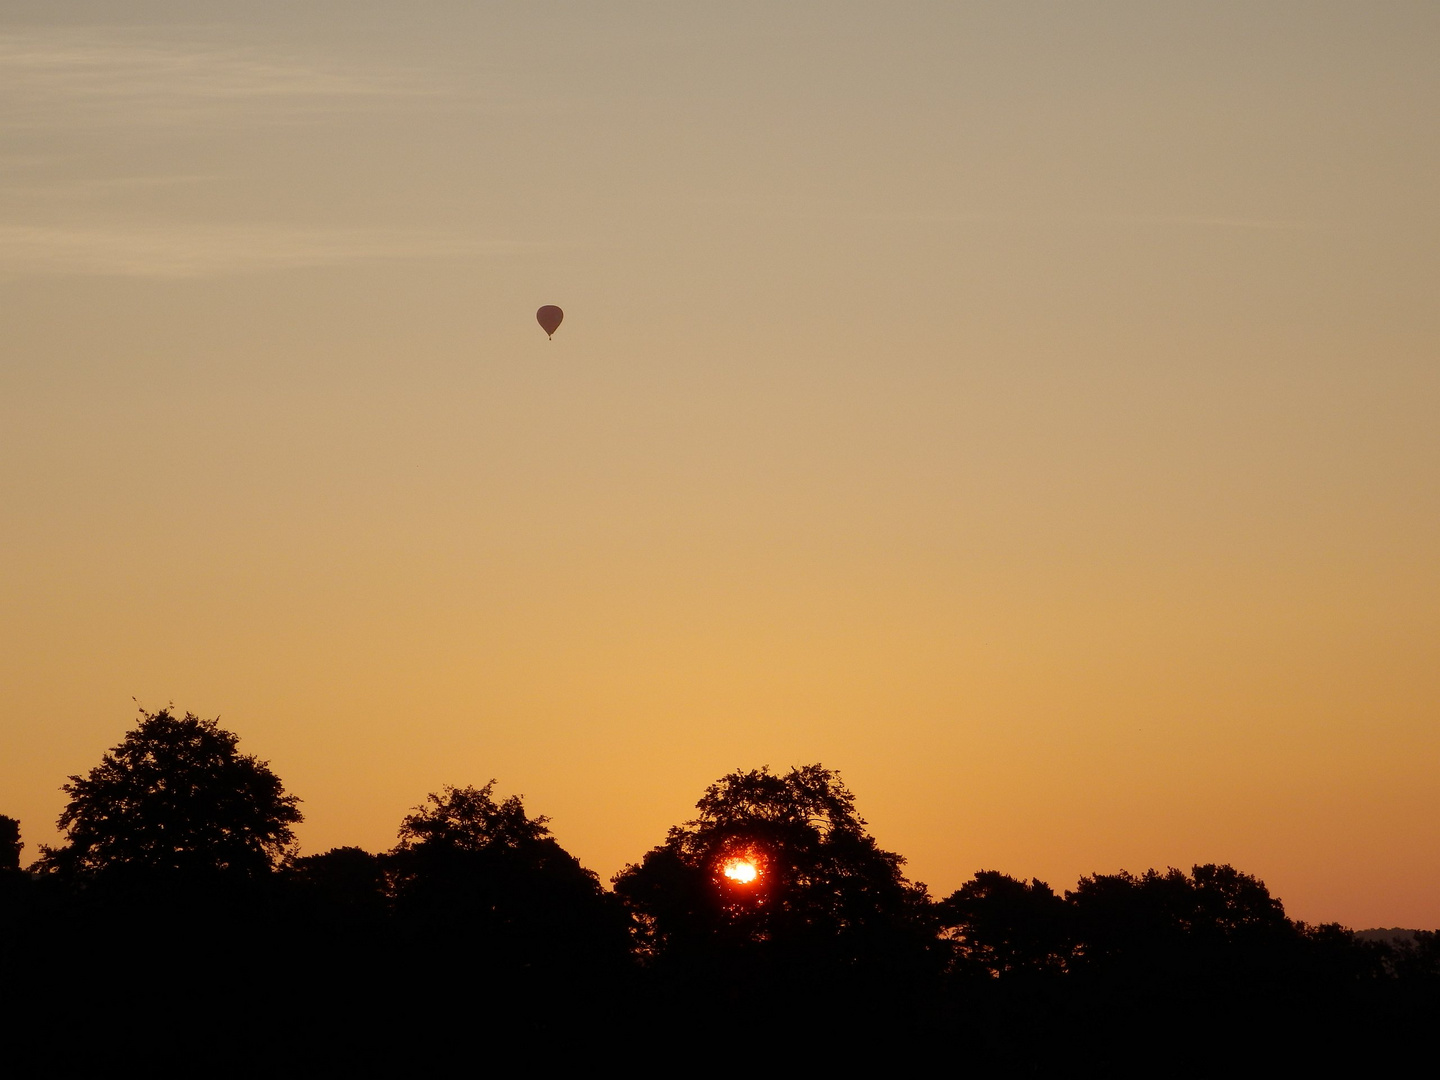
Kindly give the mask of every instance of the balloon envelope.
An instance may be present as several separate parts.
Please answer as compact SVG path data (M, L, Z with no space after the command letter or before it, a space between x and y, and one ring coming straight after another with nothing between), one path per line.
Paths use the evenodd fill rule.
M537 320L548 336L552 335L559 326L563 318L563 312L558 306L547 305L539 308L536 314Z

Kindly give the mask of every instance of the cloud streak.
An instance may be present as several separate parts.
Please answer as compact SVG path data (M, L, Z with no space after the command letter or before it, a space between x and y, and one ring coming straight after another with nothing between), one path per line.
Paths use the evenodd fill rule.
M7 278L62 275L115 276L161 279L192 279L293 268L318 267L400 260L458 259L535 250L536 243L461 238L435 233L349 229L297 229L268 226L173 225L142 227L0 225L0 275Z
M315 60L263 52L259 49L190 42L143 41L111 30L46 30L0 33L0 115L7 123L40 126L62 121L143 124L193 122L197 117L225 110L273 120L375 104L384 99L430 95L437 91L408 71L355 71Z
M1193 226L1228 229L1291 232L1313 231L1321 228L1320 223L1300 220L1216 215L1123 215L1095 220L1113 224L1162 225L1171 226Z

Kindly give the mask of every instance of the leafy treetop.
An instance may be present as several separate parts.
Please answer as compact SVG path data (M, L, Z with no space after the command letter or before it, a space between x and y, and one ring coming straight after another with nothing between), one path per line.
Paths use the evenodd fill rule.
M429 793L426 802L404 818L400 827L397 850L404 851L425 847L438 847L458 851L480 852L494 848L519 848L539 842L549 836L545 815L528 818L520 796L512 796L497 804L493 796L494 779L479 788L446 786L441 794Z
M141 722L84 777L72 776L62 789L71 797L58 821L68 840L58 849L43 848L42 867L85 874L120 869L194 873L215 872L254 874L270 870L295 840L292 826L302 821L297 797L287 794L267 763L237 751L238 736L219 727L218 719L202 719L188 712L180 719L166 709L141 714Z
M879 938L905 937L924 921L929 902L923 885L908 882L902 874L903 857L879 848L855 811L854 798L836 773L815 763L776 775L767 768L730 774L710 786L697 804L699 817L670 829L665 842L615 878L616 889L639 918L644 948L652 955L748 945L828 955L853 962ZM757 870L752 884L732 885L726 881L725 868L735 858L751 859Z

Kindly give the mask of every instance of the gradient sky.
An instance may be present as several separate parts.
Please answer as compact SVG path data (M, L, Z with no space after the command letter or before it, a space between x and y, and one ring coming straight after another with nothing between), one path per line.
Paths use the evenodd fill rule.
M660 841L711 781L734 769L819 762L842 771L877 839L941 896L984 867L1071 887L1080 874L1223 861L1264 878L1294 917L1362 926L1440 926L1440 6L1432 2L768 4L7 3L0 31L0 812L21 817L29 859L54 833L66 774L88 771L136 720L135 702L218 716L304 800L303 849L391 845L401 817L432 789L496 779L604 879ZM567 312L552 342L533 321L545 302Z

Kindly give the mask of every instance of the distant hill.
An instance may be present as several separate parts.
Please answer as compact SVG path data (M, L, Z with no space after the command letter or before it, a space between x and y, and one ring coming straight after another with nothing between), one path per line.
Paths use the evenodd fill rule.
M1394 928L1373 928L1353 932L1355 939L1363 941L1377 941L1389 944L1394 944L1414 940L1420 931L1412 929Z

